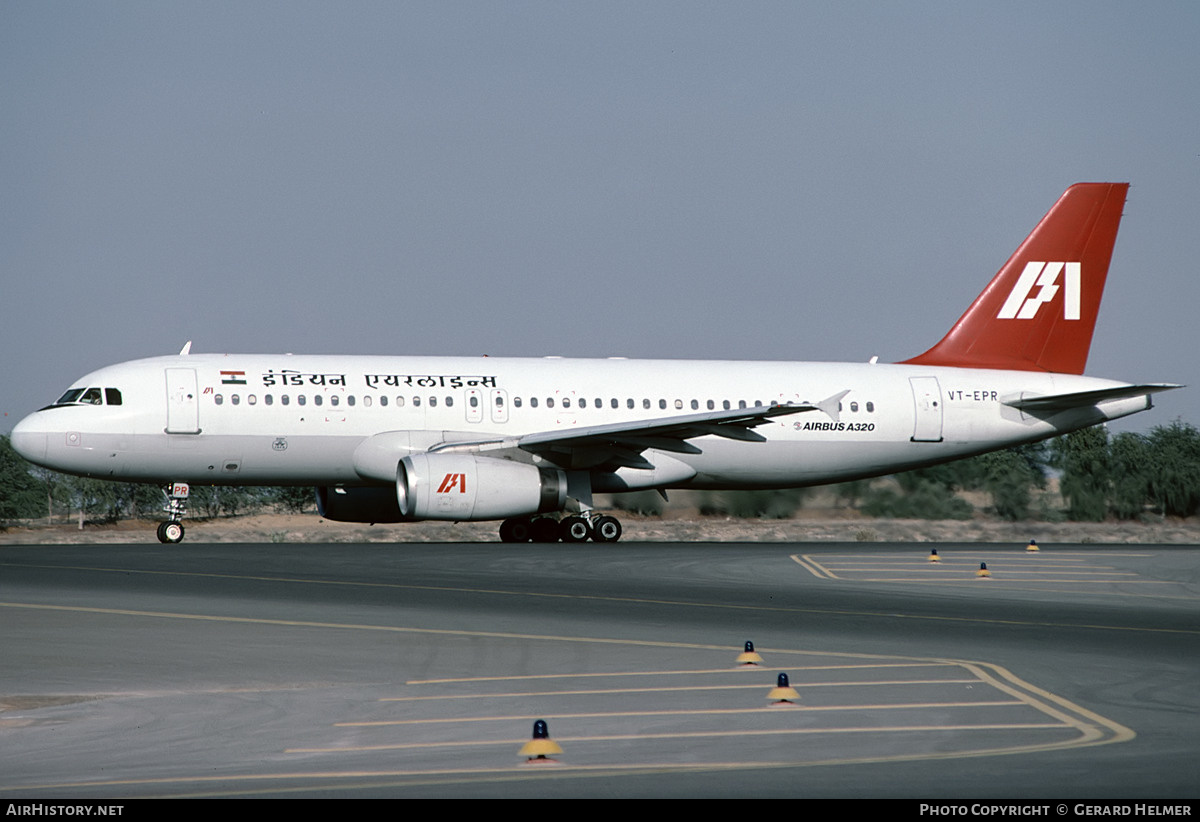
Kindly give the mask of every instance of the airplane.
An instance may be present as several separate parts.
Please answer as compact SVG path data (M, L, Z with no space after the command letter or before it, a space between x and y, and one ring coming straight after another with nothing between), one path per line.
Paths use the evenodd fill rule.
M1135 384L1082 376L1129 184L1081 183L1069 187L945 336L926 352L898 363L846 363L530 358L192 354L190 341L178 355L137 360L102 368L78 380L56 401L22 419L10 434L13 447L29 461L61 472L120 481L156 483L165 487L167 520L157 530L161 543L179 543L190 485L314 485L320 515L328 520L369 523L500 520L499 539L508 542L616 542L623 530L619 519L595 510L593 494L655 489L765 489L810 486L885 475L1053 437L1149 409L1153 394L1180 386L1169 383Z

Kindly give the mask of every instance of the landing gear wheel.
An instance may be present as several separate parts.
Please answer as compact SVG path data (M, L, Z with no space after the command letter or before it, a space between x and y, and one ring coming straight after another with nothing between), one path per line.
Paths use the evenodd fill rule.
M531 524L531 538L534 543L550 543L557 542L559 538L559 525L557 521L551 517L541 517L533 520Z
M587 541L592 535L592 525L582 516L571 516L563 519L559 524L559 537L563 542L578 543Z
M183 540L185 532L184 528L181 523L177 522L169 521L160 524L157 529L157 536L160 542L166 544L175 544L179 543Z
M511 543L522 543L529 542L532 537L531 521L526 518L514 518L503 521L499 529L499 534L502 542Z
M595 542L615 542L619 540L622 534L622 526L616 518L605 515L596 518L592 524L592 537Z

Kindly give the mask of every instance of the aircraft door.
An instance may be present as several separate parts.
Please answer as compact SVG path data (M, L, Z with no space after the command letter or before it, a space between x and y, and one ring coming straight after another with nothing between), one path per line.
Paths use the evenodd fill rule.
M491 418L493 423L506 423L508 420L508 400L506 391L499 389L491 389L490 394Z
M167 411L166 432L170 434L200 434L198 418L199 398L197 388L197 379L195 369L189 368L169 368L165 370L167 399Z
M477 389L467 389L465 392L465 398L466 418L468 423L482 423L484 414L484 398L482 392Z
M911 439L915 442L942 442L943 413L942 398L937 377L911 377L910 382L913 394L915 410L914 432Z

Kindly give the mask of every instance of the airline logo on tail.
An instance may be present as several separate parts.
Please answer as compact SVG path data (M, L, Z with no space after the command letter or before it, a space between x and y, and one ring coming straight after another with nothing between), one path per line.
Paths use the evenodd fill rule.
M1027 263L1021 275L997 315L997 319L1033 319L1043 305L1050 302L1060 289L1059 276L1063 276L1062 289L1064 293L1064 320L1080 320L1080 296L1081 262L1042 262L1032 261Z

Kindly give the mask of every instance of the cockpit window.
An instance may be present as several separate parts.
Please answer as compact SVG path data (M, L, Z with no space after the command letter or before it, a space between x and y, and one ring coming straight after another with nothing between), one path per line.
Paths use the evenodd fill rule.
M120 389L112 388L90 387L86 388L71 388L49 407L55 407L75 405L104 405L117 406L122 405L122 395Z

